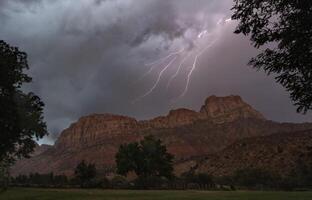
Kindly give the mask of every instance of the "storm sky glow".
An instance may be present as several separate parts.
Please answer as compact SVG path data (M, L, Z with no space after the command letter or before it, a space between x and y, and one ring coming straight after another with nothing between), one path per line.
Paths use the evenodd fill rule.
M41 142L52 143L62 130L82 116L94 113L112 113L126 115L142 119L150 118L160 115L164 115L171 109L182 107L198 110L207 96L214 95L223 96L233 94L237 94L271 120L297 122L312 121L312 114L304 115L296 113L296 109L292 104L286 91L274 81L274 76L267 76L261 71L257 71L246 65L250 58L259 52L251 46L247 37L233 34L236 22L230 20L233 0L173 0L167 1L150 0L0 0L0 38L28 53L30 68L29 73L33 78L33 83L26 86L24 90L31 90L40 96L45 103L45 117L51 134ZM168 57L172 53L182 49L185 51ZM143 97L137 103L132 102L139 97Z

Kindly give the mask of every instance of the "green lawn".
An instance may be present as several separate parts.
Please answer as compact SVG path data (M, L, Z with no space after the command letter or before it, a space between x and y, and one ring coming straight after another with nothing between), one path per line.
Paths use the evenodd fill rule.
M53 200L57 199L68 200L205 200L209 199L214 200L312 200L312 192L261 192L239 191L234 192L192 191L138 191L116 190L90 190L68 189L28 189L14 188L0 194L0 200Z

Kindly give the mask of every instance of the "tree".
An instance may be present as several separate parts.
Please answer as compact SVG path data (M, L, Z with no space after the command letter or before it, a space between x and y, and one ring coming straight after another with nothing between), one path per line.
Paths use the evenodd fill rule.
M187 182L185 183L192 184L196 184L200 187L199 188L211 189L215 187L215 183L213 179L213 176L210 175L205 173L200 173L196 174L193 172L190 171L182 174L182 178Z
M129 187L129 184L126 178L126 177L118 175L117 175L113 177L111 181L111 187L114 189L125 189Z
M9 178L10 178L7 164L2 162L0 162L0 194L1 192L6 190L9 184Z
M18 50L18 48L9 46L8 44L0 40L0 142L0 187L5 187L9 178L8 167L13 163L16 158L27 157L33 150L36 144L34 140L42 137L47 134L46 125L43 120L43 107L44 105L38 96L31 92L27 93L23 92L21 88L24 83L28 83L32 81L31 77L23 72L28 69L27 54Z
M92 180L96 177L96 168L94 164L87 164L83 159L77 166L75 170L75 176L79 182L80 186L83 187L90 187L91 185Z
M312 109L312 19L312 0L234 0L235 4L233 8L234 12L232 19L240 21L235 31L237 34L241 33L245 35L250 35L253 45L257 48L264 46L266 49L248 63L258 69L263 69L268 74L276 74L275 80L284 86L290 94L291 98L297 107L297 111L306 113L310 109Z
M273 188L277 187L277 183L279 182L280 177L277 175L269 171L263 169L245 168L246 169L242 169L235 171L233 178L234 182L236 185L254 189L256 188L260 189L267 188Z
M122 175L126 175L130 172L134 172L137 176L141 178L156 177L160 177L171 178L173 170L172 163L174 157L168 153L165 144L164 146L158 138L158 140L151 136L148 136L139 142L135 142L123 145L121 145L117 154L116 155L117 173Z
M43 107L44 105L40 98L33 93L26 93L21 90L21 86L25 83L30 83L33 79L23 72L28 69L27 54L18 50L18 48L9 46L5 41L0 41L0 142L0 162L12 162L15 158L26 157L32 152L36 144L34 138L38 139L47 134L46 125L43 120Z
M309 149L307 152L301 153L299 158L296 160L294 168L292 170L288 176L286 181L284 182L288 183L288 186L290 186L294 188L312 188L312 149Z

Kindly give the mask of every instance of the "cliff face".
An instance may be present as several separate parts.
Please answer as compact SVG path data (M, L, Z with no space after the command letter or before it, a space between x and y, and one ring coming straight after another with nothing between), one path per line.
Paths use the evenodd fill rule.
M205 105L201 107L200 113L204 115L204 118L211 118L216 123L221 123L230 122L235 120L239 118L247 118L260 119L265 120L265 119L262 114L257 111L254 109L249 105L242 100L240 96L231 96L223 98L220 98L215 96L211 96L205 101Z
M149 120L139 121L133 118L109 114L94 114L89 116L83 117L62 132L55 145L40 153L35 155L30 159L25 159L18 162L12 169L13 175L22 174L27 174L31 172L63 174L71 175L76 165L82 160L95 163L98 169L104 171L113 171L115 163L115 155L120 145L126 143L142 139L145 135L154 135L162 140L167 146L169 151L175 155L177 163L181 162L192 157L199 157L218 152L222 150L229 145L241 139L259 136L268 135L279 132L288 132L304 130L312 128L312 124L281 124L266 120L261 114L246 103L238 96L218 97L212 96L207 99L199 112L186 109L179 109L170 111L168 115Z
M154 129L169 129L193 124L199 121L209 121L220 124L234 121L238 119L246 119L250 118L254 119L265 120L265 118L257 111L247 104L238 96L221 97L211 96L206 101L199 112L186 109L179 109L170 111L168 115L155 118L151 120L139 121L133 118L123 116L108 114L95 114L81 118L76 122L62 132L56 143L56 148L82 148L85 146L93 145L97 142L108 137L112 137L120 134L146 131Z
M87 146L91 146L104 139L108 139L120 134L133 132L134 130L138 129L139 125L137 121L133 118L108 114L95 114L80 118L77 122L70 125L70 127L64 130L55 144L55 148L65 150L74 150L81 149Z

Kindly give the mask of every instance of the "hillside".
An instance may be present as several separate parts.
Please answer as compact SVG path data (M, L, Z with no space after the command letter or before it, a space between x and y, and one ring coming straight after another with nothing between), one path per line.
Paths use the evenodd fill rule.
M283 175L290 174L297 166L300 161L311 164L312 162L312 130L307 131L286 133L281 133L265 136L244 139L234 143L223 150L215 154L207 156L203 159L201 159L197 162L196 171L212 174L216 176L233 175L236 170L250 168L267 170L275 174Z
M279 123L267 120L261 114L246 103L238 96L219 97L211 96L205 102L199 112L186 109L179 109L170 111L168 115L149 120L139 121L130 117L107 114L95 114L83 117L62 132L55 145L33 155L31 159L24 159L18 162L11 170L13 175L22 174L27 174L31 172L63 174L72 175L76 165L82 160L95 163L98 169L102 172L110 172L114 170L114 158L119 146L124 143L140 140L146 135L154 135L162 140L167 146L170 152L176 156L176 172L178 173L189 170L195 161L189 162L183 162L195 157L202 157L220 152L230 145L242 139L271 135L277 133L290 133L312 129L312 124L308 123L303 124L285 123ZM178 163L184 163L182 168Z

